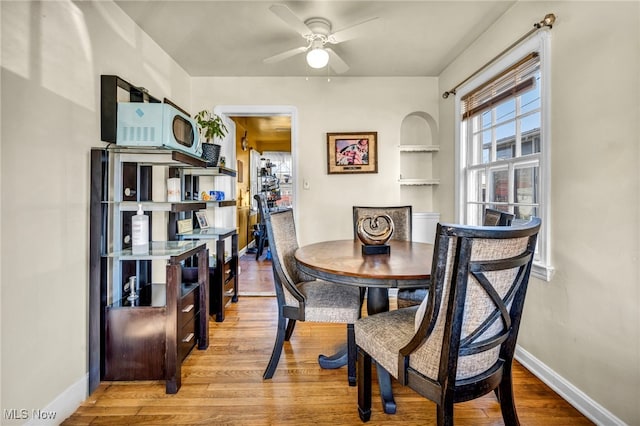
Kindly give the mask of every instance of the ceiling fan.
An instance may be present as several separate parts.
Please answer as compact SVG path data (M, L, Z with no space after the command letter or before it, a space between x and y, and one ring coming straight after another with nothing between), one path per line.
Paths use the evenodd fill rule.
M302 36L307 42L305 46L301 46L272 56L263 60L267 64L281 61L302 53L307 52L306 59L308 64L313 68L324 68L328 64L338 74L346 72L349 68L346 62L331 48L326 44L336 44L354 38L362 25L378 19L377 17L370 18L336 32L332 32L332 26L329 20L319 17L313 17L303 21L299 18L284 4L273 4L269 9Z

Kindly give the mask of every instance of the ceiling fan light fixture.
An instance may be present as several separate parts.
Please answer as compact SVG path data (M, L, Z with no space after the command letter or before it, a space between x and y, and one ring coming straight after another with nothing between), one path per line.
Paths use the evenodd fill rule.
M319 48L314 48L308 51L306 58L307 62L310 67L318 69L323 68L328 64L329 60L329 55L327 51L321 47L317 47Z

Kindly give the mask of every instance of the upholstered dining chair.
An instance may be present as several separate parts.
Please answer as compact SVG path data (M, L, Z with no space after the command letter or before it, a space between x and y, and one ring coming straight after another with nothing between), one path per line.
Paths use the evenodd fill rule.
M512 222L515 217L514 215L508 212L503 211L495 209L485 208L483 216L483 226L511 226Z
M272 265L278 309L278 322L276 338L271 357L263 375L263 379L271 379L277 367L285 340L289 341L297 321L325 322L330 323L343 323L347 325L347 373L350 386L355 386L356 374L356 351L353 325L360 316L360 292L357 287L332 283L306 276L296 268L294 254L298 247L293 211L289 209L272 214L266 209L267 204L263 198L260 203L265 220L267 234L272 257ZM258 194L256 198L265 196Z
M538 233L541 221L533 217L529 222L517 226L493 228L438 224L433 259L431 287L428 296L419 306L381 313L360 319L355 324L356 343L358 348L358 408L361 419L366 422L371 416L371 363L373 359L401 383L437 404L437 425L453 425L453 404L474 399L492 391L498 394L504 423L510 425L519 425L512 388L512 362Z
M359 219L364 216L369 216L382 214L386 214L390 216L394 224L394 231L391 239L395 240L408 241L412 241L412 206L369 207L359 206L353 206L353 225L354 239L357 239L357 224ZM428 291L425 287L415 289L403 289L398 291L397 302L399 308L419 305L426 296Z

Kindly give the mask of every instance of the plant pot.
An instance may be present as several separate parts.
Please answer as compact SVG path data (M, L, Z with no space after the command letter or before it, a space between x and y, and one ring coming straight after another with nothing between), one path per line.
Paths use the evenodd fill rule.
M207 166L211 166L213 167L217 166L220 154L221 149L221 145L217 144L207 143L202 143L202 158L207 161Z

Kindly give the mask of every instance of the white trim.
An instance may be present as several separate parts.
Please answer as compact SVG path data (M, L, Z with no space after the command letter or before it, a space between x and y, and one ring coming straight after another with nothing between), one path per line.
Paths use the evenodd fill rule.
M298 201L297 192L297 187L301 184L301 180L297 179L298 175L298 151L297 147L298 139L298 114L296 106L276 105L221 105L215 107L213 110L214 113L227 117L234 116L252 116L256 117L265 116L274 116L283 115L291 117L291 142L292 172L295 184L292 188L293 202L292 206L295 217L297 210L296 206Z
M24 425L58 425L73 414L84 400L88 397L89 379L89 374L87 373L76 382L70 386L45 407L36 411L43 413L55 413L55 418L46 420L36 418L34 411L29 411L28 415L30 416L29 420Z
M580 412L597 425L616 426L624 426L627 424L612 413L554 371L520 346L516 344L515 359L540 380L546 384L559 395Z
M540 264L534 262L531 271L531 275L547 282L551 281L552 278L556 270L551 266L547 266Z
M463 148L461 131L459 118L461 114L461 99L467 94L486 82L501 70L505 69L529 52L539 51L541 65L540 72L542 77L541 86L541 96L543 100L541 106L541 147L540 172L541 176L540 187L545 202L541 203L540 211L543 222L538 241L544 241L544 246L538 246L540 258L534 266L532 272L534 276L549 282L554 272L551 256L551 152L551 73L550 30L543 29L504 55L494 64L479 74L465 85L461 86L456 92L454 112L454 129L455 147L454 151L455 181L455 216L460 224L465 222L463 206L466 198L466 187L461 164L466 164L466 157L467 153Z

